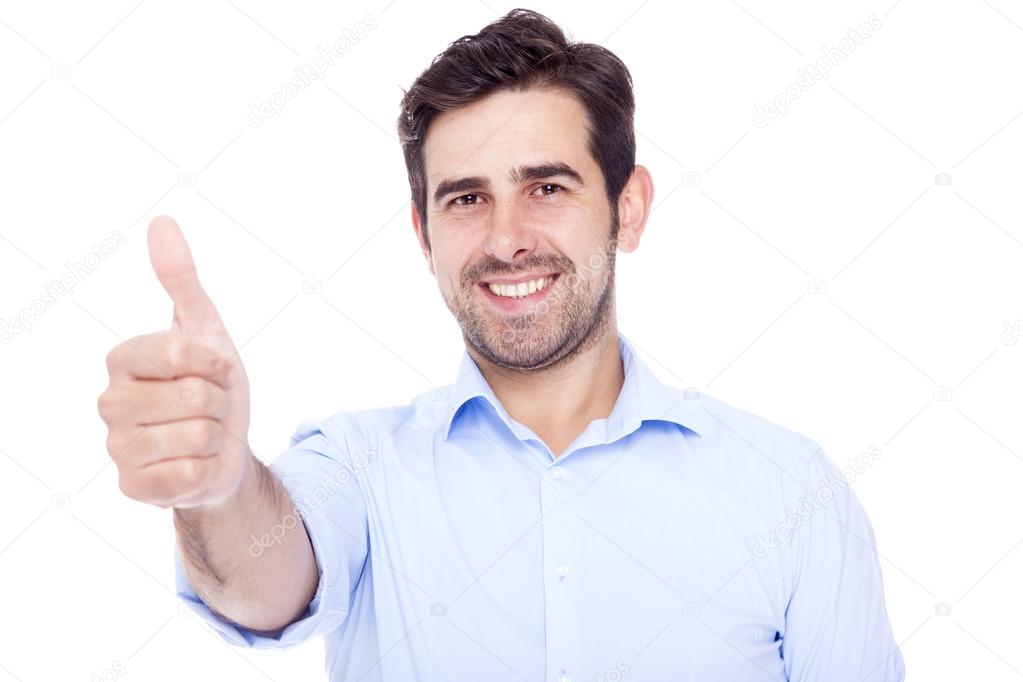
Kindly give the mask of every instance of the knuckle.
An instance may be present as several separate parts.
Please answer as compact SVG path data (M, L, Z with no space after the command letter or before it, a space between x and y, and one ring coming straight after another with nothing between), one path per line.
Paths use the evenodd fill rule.
M107 421L111 414L114 400L109 388L98 396L96 403L97 412L104 421Z
M198 419L190 423L184 435L186 450L191 454L200 454L205 452L214 437L214 422L207 419Z
M197 413L202 416L206 416L210 415L211 404L212 400L208 385L200 384L194 388L194 402Z
M223 401L223 390L209 382L205 382L198 394L198 402L200 410L205 414L211 416L219 415Z
M124 386L116 382L110 384L98 397L96 402L97 410L102 419L108 424L112 424L116 422L124 412L126 406L131 406L138 402L137 399L131 400L127 399Z
M106 441L106 447L109 454L112 458L116 458L120 453L124 445L124 440L119 431L111 429L108 434Z
M119 475L118 482L118 486L122 494L131 499L148 503L152 503L156 497L153 490L148 486L137 476L123 472Z
M222 384L226 382L230 374L233 362L233 359L226 356L218 354L211 362L211 371L210 376L216 378Z
M140 495L138 491L137 483L129 476L122 472L118 478L118 487L122 494L132 499L140 499Z
M179 490L185 491L189 491L193 490L202 484L205 477L205 473L204 460L192 458L186 458L177 462L176 480Z
M175 334L168 335L162 345L161 355L161 359L167 368L171 370L176 370L182 366L188 353L188 346L189 342L182 336Z
M115 372L119 364L123 349L124 343L115 346L106 354L105 362L109 375Z
M191 405L195 405L199 398L197 394L198 390L198 383L189 378L178 380L170 385L175 392L173 398L178 401Z

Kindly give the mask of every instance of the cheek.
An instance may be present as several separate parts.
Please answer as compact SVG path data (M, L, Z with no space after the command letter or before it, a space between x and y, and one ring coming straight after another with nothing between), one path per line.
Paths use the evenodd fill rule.
M553 236L563 242L578 245L588 243L596 239L604 239L610 230L610 213L608 208L600 203L588 201L566 201L548 206L540 206L534 209L532 213L538 222L545 224L552 230Z
M453 225L448 223L439 227L434 235L432 261L436 276L452 288L459 288L464 272L477 261L482 250L482 243L478 243L476 236L468 231L455 229Z
M452 261L444 258L442 259L435 259L434 265L436 278L438 283L443 290L449 293L457 294L462 288L462 275L465 269L466 265L460 265L461 261Z

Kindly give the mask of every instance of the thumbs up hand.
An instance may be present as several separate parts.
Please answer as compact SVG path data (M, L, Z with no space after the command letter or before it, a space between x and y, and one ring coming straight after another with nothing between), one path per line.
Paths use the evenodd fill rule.
M173 319L169 330L138 336L114 347L106 357L110 383L96 403L101 417L108 426L107 450L119 469L119 489L129 497L162 507L215 506L231 499L251 472L254 460L247 443L250 414L248 379L236 349L211 299L201 286L189 248L175 220L161 215L149 225L148 244L153 270L173 302Z

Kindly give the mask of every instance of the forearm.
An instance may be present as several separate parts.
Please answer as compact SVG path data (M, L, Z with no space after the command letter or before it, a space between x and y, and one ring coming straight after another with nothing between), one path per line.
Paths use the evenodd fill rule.
M303 523L290 496L273 473L255 457L249 455L247 471L236 495L215 507L174 508L174 523L183 566L193 589L210 608L225 618L254 631L267 633L276 631L299 618L309 603L317 587L318 573L313 551Z

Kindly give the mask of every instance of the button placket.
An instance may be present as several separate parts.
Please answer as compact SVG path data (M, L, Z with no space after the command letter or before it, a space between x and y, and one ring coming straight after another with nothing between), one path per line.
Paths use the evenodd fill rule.
M578 520L573 503L566 504L566 500L574 500L574 487L570 470L558 465L549 466L540 482L542 509L546 512L542 524L544 552L543 566L544 576L547 658L547 680L565 682L571 681L571 671L579 668L582 624L579 619L578 558Z

